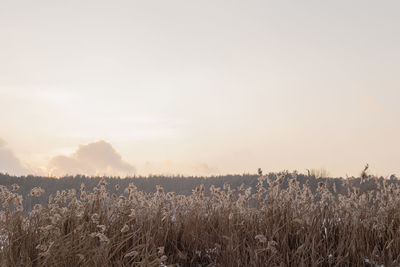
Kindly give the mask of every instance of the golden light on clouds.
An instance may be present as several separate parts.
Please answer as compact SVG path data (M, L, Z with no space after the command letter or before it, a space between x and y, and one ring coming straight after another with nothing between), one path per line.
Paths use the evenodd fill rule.
M21 162L6 145L5 141L0 138L0 171L20 175L34 174L49 177L60 177L68 175L107 176L116 176L125 177L137 175L190 175L207 176L219 174L218 169L210 166L206 163L202 162L197 163L177 162L170 160L166 160L162 162L151 162L147 161L139 166L135 166L123 160L121 156L113 147L110 143L102 140L79 146L73 153L56 155L49 160L47 166L34 169L30 169L24 166Z
M76 152L69 156L61 155L53 157L50 161L48 167L51 174L58 176L82 174L87 175L104 176L132 176L136 173L136 169L130 164L122 160L122 158L109 143L108 143L103 140L88 144L79 146Z

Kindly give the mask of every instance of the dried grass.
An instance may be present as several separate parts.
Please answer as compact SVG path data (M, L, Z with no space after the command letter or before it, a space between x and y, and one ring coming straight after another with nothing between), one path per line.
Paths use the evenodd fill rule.
M125 191L129 197L112 195L106 192L106 183L103 179L92 192L86 192L83 183L79 194L74 190L58 192L54 198L50 198L47 207L37 206L25 216L22 209L22 197L14 192L17 185L11 190L0 186L0 257L2 266L357 266L379 266L399 266L400 256L400 186L396 183L388 184L365 174L363 179L375 184L373 191L361 192L349 183L344 185L347 189L346 193L338 195L330 191L326 183L320 183L315 194L311 192L310 186L306 184L301 187L296 179L296 173L286 175L290 176L287 189L282 190L283 175L273 179L261 175L254 194L243 186L233 190L227 184L222 188L210 187L210 194L205 194L204 186L197 187L189 197L165 192L161 186L154 194L144 194L131 183ZM35 187L31 192L32 196L40 196L44 190Z

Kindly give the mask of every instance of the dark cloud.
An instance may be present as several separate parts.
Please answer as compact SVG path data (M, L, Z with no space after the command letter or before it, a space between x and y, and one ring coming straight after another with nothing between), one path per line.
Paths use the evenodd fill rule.
M4 173L8 173L12 175L24 175L28 174L28 171L10 149L7 148L7 145L4 139L0 138L0 172Z
M51 159L49 166L49 170L53 175L60 176L68 174L102 175L121 176L125 176L135 174L136 170L133 166L123 160L120 154L108 143L102 140L101 141L79 146L78 150L70 156L57 156Z

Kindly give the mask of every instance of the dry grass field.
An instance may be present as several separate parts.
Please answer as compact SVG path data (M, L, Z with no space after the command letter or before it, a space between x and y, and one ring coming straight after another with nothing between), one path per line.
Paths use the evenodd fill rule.
M323 182L314 193L307 184L300 186L294 172L290 177L287 189L280 189L284 177L270 178L260 175L256 189L232 188L226 184L223 188L211 187L210 194L206 194L203 186L198 187L188 196L165 193L162 187L158 187L155 194L142 193L131 183L128 188L115 188L120 194L109 194L106 189L106 181L102 180L93 191L87 192L83 183L80 191L72 190L60 192L49 199L47 206L36 205L29 213L23 210L23 198L15 192L18 186L13 188L1 187L0 199L1 203L0 222L0 252L1 266L400 266L400 185L370 176L362 176L363 182L374 183L372 189L363 191L344 181L345 194L334 193L336 187L330 188ZM30 195L37 197L43 193L41 188L33 188Z

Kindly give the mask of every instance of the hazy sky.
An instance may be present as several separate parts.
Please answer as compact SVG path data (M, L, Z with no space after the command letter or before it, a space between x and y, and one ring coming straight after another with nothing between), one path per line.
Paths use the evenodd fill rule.
M182 1L55 1L1 0L0 5L0 143L0 168L12 173L39 172L52 172L54 165L65 171L92 170L101 165L100 172L126 171L164 173L180 172L198 174L255 172L259 166L265 171L296 170L303 172L308 168L326 168L333 176L358 175L367 161L373 173L384 175L400 172L400 1L392 1ZM90 168L83 167L88 161L93 163Z

